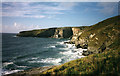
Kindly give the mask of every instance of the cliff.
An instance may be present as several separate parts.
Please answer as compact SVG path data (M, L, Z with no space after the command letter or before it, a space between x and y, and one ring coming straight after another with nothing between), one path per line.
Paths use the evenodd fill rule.
M42 37L46 38L50 37L55 38L68 38L72 36L73 35L72 28L70 27L62 27L60 28L54 28L44 29L34 30L26 31L22 31L18 34L17 35L17 36L24 37Z
M63 27L61 28L57 28L55 31L53 36L51 37L56 38L68 38L72 36L73 35L72 28L73 27Z
M120 16L117 16L110 18L100 22L94 25L93 25L81 30L78 31L80 32L75 32L78 34L74 34L71 41L75 43L76 47L80 48L83 47L81 48L86 48L88 49L88 53L87 51L86 55L89 55L91 53L100 53L104 51L106 49L110 49L109 46L111 46L115 41L119 39L120 35ZM85 53L83 54L85 55Z

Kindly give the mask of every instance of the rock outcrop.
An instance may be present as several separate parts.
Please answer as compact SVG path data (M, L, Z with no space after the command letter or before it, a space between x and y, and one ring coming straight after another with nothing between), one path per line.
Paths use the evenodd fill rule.
M77 48L87 48L88 50L88 52L84 52L84 54L88 55L92 53L100 53L104 51L105 49L109 49L109 45L110 47L115 41L116 40L120 39L120 16L117 16L110 18L96 24L92 26L87 27L81 30L77 28L78 29L72 29L76 32L72 33L74 34L71 41L74 42Z
M68 38L72 36L73 34L72 28L70 27L65 27L63 28L58 28L56 29L54 34L53 37L54 38Z

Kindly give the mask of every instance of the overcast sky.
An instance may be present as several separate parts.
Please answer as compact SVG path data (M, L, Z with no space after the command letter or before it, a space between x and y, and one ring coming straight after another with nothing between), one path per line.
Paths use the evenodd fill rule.
M118 15L118 3L112 2L73 2L75 3L71 2L51 2L2 2L2 10L2 32L11 33L17 33L20 31L36 29L49 28L54 27L58 27L75 26L89 26L108 18L111 17Z

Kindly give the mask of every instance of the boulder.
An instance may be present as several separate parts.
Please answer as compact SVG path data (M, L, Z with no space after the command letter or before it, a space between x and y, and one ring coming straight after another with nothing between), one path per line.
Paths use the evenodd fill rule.
M82 55L87 56L91 54L93 54L93 52L89 51L83 51Z
M84 44L86 45L83 45L82 49L87 49L88 48L88 44Z
M79 44L74 46L78 47L76 48L81 48L83 47Z
M68 42L64 42L64 44L74 44L74 42L70 41Z

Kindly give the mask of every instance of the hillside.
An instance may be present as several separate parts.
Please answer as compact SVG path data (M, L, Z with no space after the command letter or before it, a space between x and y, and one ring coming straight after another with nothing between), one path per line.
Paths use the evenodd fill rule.
M43 74L53 74L62 75L60 74L69 75L67 74L74 75L72 74L76 75L80 74L82 75L86 75L90 74L95 75L100 75L102 74L107 75L111 75L115 74L116 75L120 75L120 56L120 23L120 16L117 16L110 18L96 24L87 28L84 30L80 31L74 35L71 41L75 43L77 48L88 48L88 51L83 53L83 55L89 55L87 57L71 61L62 65L55 67L42 73Z
M68 62L58 66L56 66L45 71L41 73L33 75L32 76L47 75L66 75L72 76L73 75L77 75L75 76L82 75L92 75L99 76L103 75L107 76L111 75L120 76L120 43L120 16L114 16L116 17L109 18L94 25L87 27L72 27L72 38L70 42L75 44L77 48L85 48L89 49L82 54L87 56L86 57L79 59ZM15 75L20 75L24 73L15 73L17 74L12 74ZM25 72L24 75L27 75ZM55 35L54 33L53 37Z
M114 41L118 40L118 39L120 36L120 25L119 27L120 23L120 19L119 18L120 16L115 16L117 17L114 17L107 19L92 26L91 26L84 31L80 32L77 34L77 38L76 39L74 38L73 37L71 41L74 42L77 47L81 47L84 48L84 47L88 48L88 53L85 54L88 55L90 53L98 53L102 52L106 49L109 49L109 47L113 42L114 44Z

